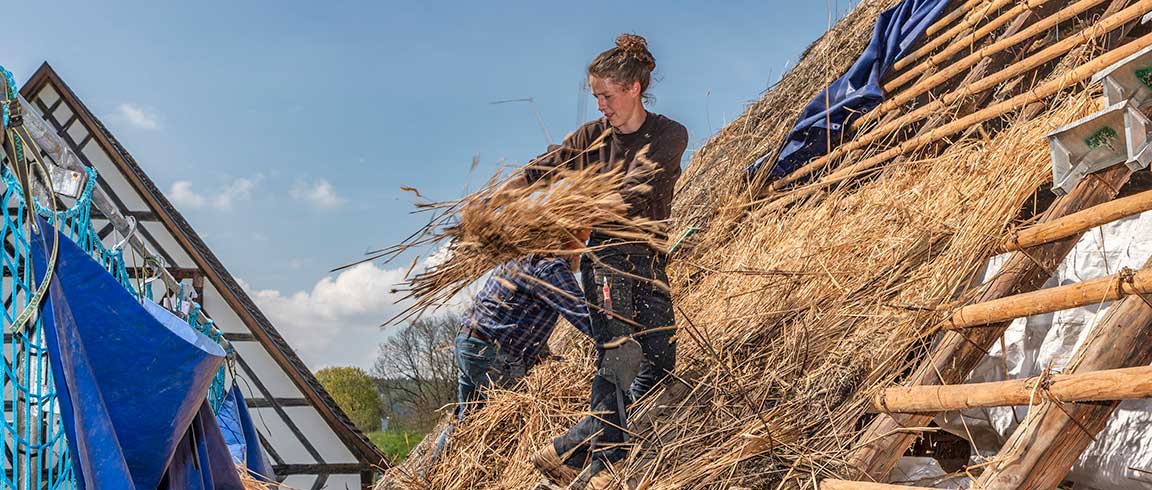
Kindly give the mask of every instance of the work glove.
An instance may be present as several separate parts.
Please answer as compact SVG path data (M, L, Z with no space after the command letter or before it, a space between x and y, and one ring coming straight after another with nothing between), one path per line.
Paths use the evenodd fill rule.
M638 375L643 355L643 350L640 344L630 336L621 336L598 346L601 351L601 359L598 374L613 382L620 390L628 390L634 379Z

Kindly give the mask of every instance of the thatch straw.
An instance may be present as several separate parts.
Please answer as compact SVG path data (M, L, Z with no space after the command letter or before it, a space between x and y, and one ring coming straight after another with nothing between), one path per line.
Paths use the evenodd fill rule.
M1048 102L1049 109L1032 118L965 132L952 141L889 160L866 177L849 180L789 207L768 209L743 206L750 198L737 183L742 166L774 148L794 119L791 115L827 81L826 60L851 60L869 34L877 12L895 2L865 1L828 36L816 43L798 69L695 156L676 201L674 220L708 226L669 267L677 313L679 354L675 379L633 406L632 429L639 448L614 469L634 488L815 488L818 480L843 476L874 392L905 377L927 354L934 325L977 292L971 283L1020 219L1021 212L1051 176L1045 134L1101 107L1091 93L1075 90ZM521 385L491 394L487 405L459 424L449 451L432 467L416 456L389 472L381 488L529 488L539 478L527 460L532 451L570 426L586 409L594 352L570 327L559 330L552 349L568 360L538 366ZM865 148L839 162L845 166L871 157L888 147Z
M276 483L269 483L266 479L262 479L253 474L244 464L238 464L237 468L243 488L246 490L293 490L293 488Z
M647 184L637 184L624 189L624 170L604 171L597 165L578 170L557 167L546 178L520 188L504 186L508 180L493 179L485 188L457 201L418 204L421 209L435 215L425 227L400 244L381 251L376 257L394 257L414 247L444 246L435 264L409 278L401 290L406 293L402 301L412 299L411 305L390 321L401 321L446 303L466 287L497 266L507 261L531 255L555 255L573 252L574 233L595 225L598 232L624 242L653 243L662 231L662 223L642 218L627 218L628 206L621 194L646 191ZM633 179L656 172L655 164L645 159L643 149L628 177Z
M926 349L927 336L955 297L1002 241L1022 205L1050 175L1043 134L1088 113L1099 104L1079 94L1038 120L1013 126L990 141L960 141L939 157L914 159L855 189L838 191L817 203L804 204L776 216L752 216L735 227L741 240L724 239L724 248L701 245L693 256L674 264L672 286L680 313L678 376L687 384L686 395L658 403L658 396L636 407L640 414L670 400L674 404L636 435L644 444L619 471L648 488L723 488L767 482L799 484L813 478L839 476L872 391L895 381ZM538 366L523 385L492 394L488 404L457 427L450 451L420 479L416 476L424 463L416 458L392 472L390 482L401 488L522 488L539 478L527 463L530 452L567 428L584 412L593 357L585 342L571 342L572 330L567 328L562 339L571 345L556 347L568 361Z

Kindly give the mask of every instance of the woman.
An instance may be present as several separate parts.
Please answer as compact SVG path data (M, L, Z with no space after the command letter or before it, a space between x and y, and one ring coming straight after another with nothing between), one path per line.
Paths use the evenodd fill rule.
M644 244L614 239L604 231L623 223L604 223L593 230L587 246L596 251L580 262L585 298L592 307L592 328L597 337L612 340L598 343L599 367L592 383L590 407L598 415L586 417L536 453L532 461L539 470L559 484L576 478L582 467L576 487L602 488L611 483L611 472L603 471L626 454L623 416L629 403L647 393L674 368L675 357L673 308L667 286L666 251ZM524 168L523 177L510 185L521 186L546 178L554 168L584 168L597 165L605 171L624 170L621 197L628 206L627 218L667 219L670 215L673 189L680 172L680 162L689 138L684 126L664 116L647 111L644 105L655 63L644 38L625 33L617 38L615 47L599 54L587 68L588 81L602 118L586 124Z

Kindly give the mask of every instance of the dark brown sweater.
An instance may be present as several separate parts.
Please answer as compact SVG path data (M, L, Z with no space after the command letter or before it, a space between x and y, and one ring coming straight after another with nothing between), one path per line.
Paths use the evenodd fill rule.
M567 137L561 145L550 145L548 152L536 158L525 167L525 176L530 184L542 178L553 169L562 165L572 169L580 169L599 164L604 171L625 168L625 174L621 193L629 208L628 217L643 217L655 220L665 220L670 216L674 185L681 173L680 164L689 139L685 126L664 116L649 112L642 126L635 132L628 134L611 133L599 149L587 150L610 126L603 118L585 124ZM646 158L659 166L654 172L644 172L636 157L637 153L647 145ZM637 189L637 184L648 184Z

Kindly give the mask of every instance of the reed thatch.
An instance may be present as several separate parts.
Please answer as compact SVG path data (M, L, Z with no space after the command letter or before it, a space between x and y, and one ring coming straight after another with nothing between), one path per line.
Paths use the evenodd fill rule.
M926 357L938 321L980 291L972 282L1014 227L1035 213L1037 193L1046 193L1051 174L1045 135L1053 129L1100 109L1101 101L1083 85L1072 84L1036 110L1017 111L887 161L862 178L847 180L784 207L748 205L753 196L739 184L741 167L778 146L802 105L831 79L827 67L845 68L867 41L875 16L896 1L866 1L817 42L788 76L696 154L678 189L674 218L680 226L706 225L689 250L675 255L669 272L677 311L679 356L674 380L634 405L633 440L641 447L615 469L630 488L815 488L815 481L845 474L847 457L856 446L870 397L881 387L896 383ZM420 452L386 474L380 488L529 488L540 479L528 462L530 453L583 416L593 364L590 344L569 327L553 338L554 350L567 359L538 366L520 386L490 394L488 405L458 424L449 450L430 468ZM889 149L897 137L834 161L830 169L841 168ZM1036 83L1060 76L1049 66L1002 92L1023 92ZM1084 17L1061 28L1076 29Z
M598 166L581 169L555 168L545 178L521 187L505 185L520 174L503 179L495 178L486 186L460 200L418 204L421 210L433 215L423 228L398 245L370 254L369 260L382 257L395 257L412 248L441 246L428 269L413 274L416 262L409 269L402 291L406 293L401 301L411 300L411 305L389 322L402 321L443 305L494 268L508 261L531 255L553 256L593 250L572 245L580 234L595 225L598 231L622 243L648 243L662 248L665 244L657 241L666 223L642 218L627 218L628 206L621 193L645 192L648 184L640 183L625 189L623 170L603 171ZM652 175L657 165L644 157L647 148L640 150L632 177Z

